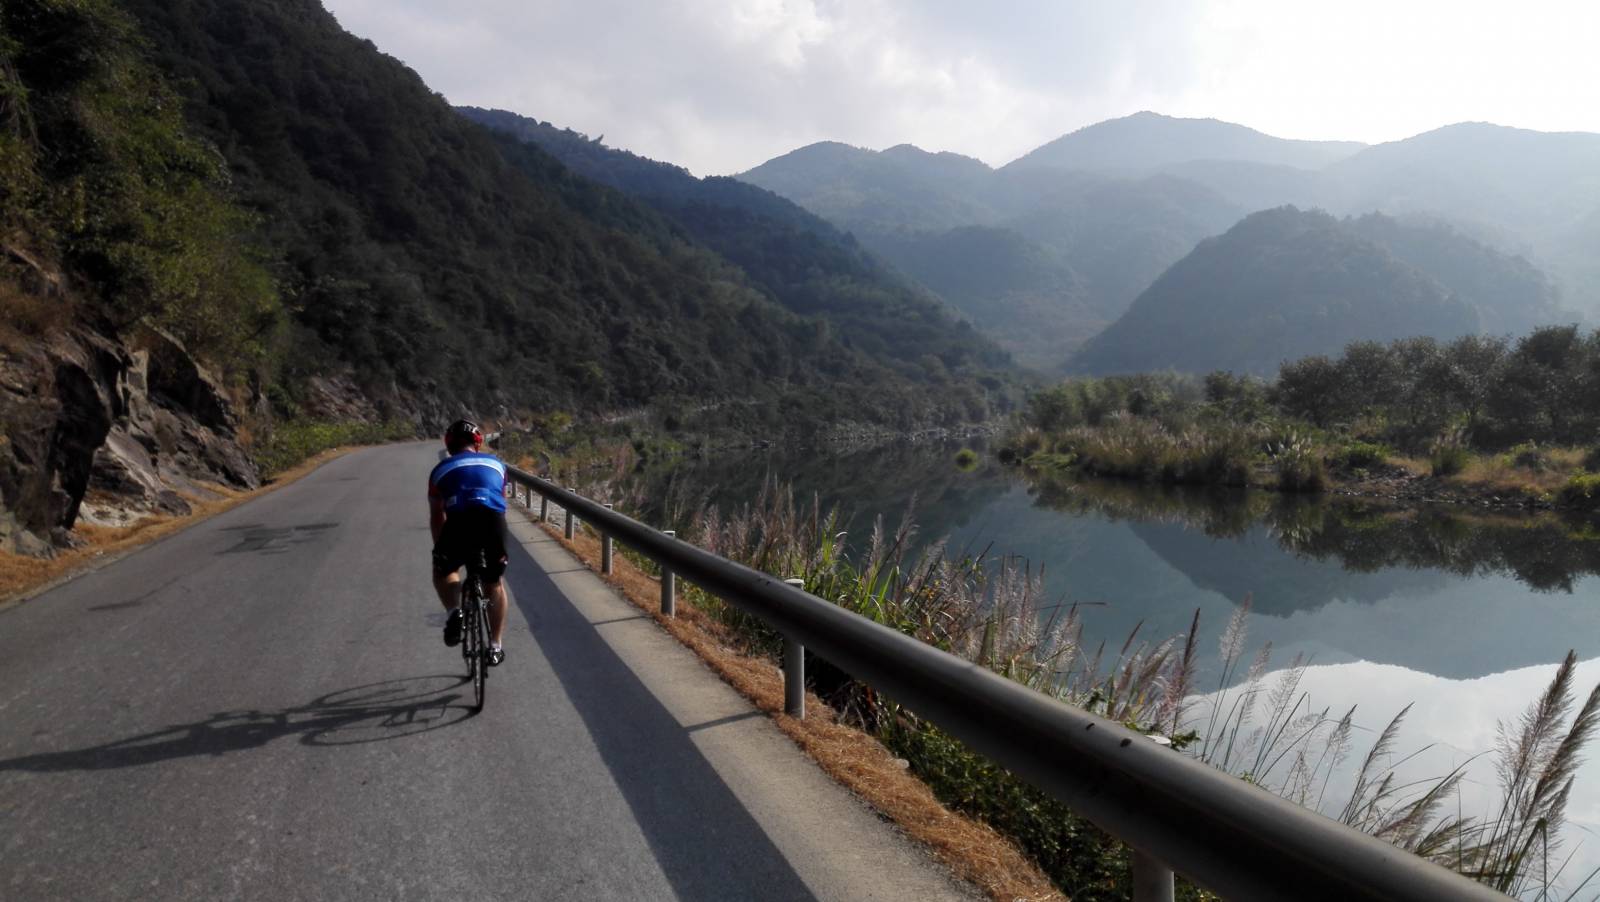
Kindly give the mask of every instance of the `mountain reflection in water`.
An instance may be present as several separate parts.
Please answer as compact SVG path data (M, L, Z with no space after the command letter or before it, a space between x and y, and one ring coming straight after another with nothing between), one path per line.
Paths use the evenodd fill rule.
M1061 478L1028 483L1017 472L986 462L968 473L953 465L955 447L900 446L845 454L758 454L691 463L637 475L636 494L682 511L705 502L733 508L753 501L765 480L773 478L850 515L852 534L865 536L876 516L897 522L913 501L920 541L948 538L953 553L1015 554L1041 570L1050 597L1082 605L1087 637L1119 644L1137 625L1145 636L1172 636L1187 629L1195 608L1201 609L1202 642L1217 634L1243 598L1251 598L1250 645L1272 641L1279 666L1301 653L1320 665L1367 660L1458 680L1558 661L1570 647L1583 659L1600 657L1600 529L1590 522L1547 515L1485 514L1455 507L1402 508L1369 501L1246 491L1155 487L1115 481Z

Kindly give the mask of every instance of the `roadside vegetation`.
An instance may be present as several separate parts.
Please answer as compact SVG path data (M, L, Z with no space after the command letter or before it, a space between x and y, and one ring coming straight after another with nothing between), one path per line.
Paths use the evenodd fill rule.
M1445 344L1428 338L1351 344L1339 358L1315 356L1284 364L1273 382L1217 371L1202 378L1169 373L1072 379L1035 394L999 446L1000 458L1038 471L1065 470L1158 483L1242 486L1313 492L1379 480L1436 479L1435 489L1458 489L1492 501L1520 499L1594 510L1600 503L1600 334L1566 326L1542 328L1518 340L1470 335Z
M413 423L401 420L378 423L325 421L300 419L281 422L273 425L269 434L253 448L253 456L264 478L270 479L325 451L344 446L374 444L416 438L417 429Z
M194 353L233 379L264 366L277 349L284 309L277 289L252 237L256 222L230 195L228 168L212 146L195 136L184 119L182 103L143 55L135 24L110 0L32 0L0 6L0 323L30 338L87 321L119 331L143 320L170 331ZM72 309L72 291L83 294L87 309Z
M1577 703L1570 653L1548 688L1517 721L1503 724L1501 746L1487 753L1500 777L1500 798L1485 811L1463 813L1461 787L1468 765L1416 781L1404 768L1413 755L1399 753L1407 707L1385 713L1372 744L1357 743L1357 712L1319 708L1299 686L1308 662L1300 658L1275 666L1269 646L1247 655L1247 598L1222 631L1215 660L1206 670L1198 611L1188 632L1172 637L1131 634L1119 646L1086 637L1077 608L1044 599L1040 576L1017 557L955 554L941 543L920 543L910 516L892 530L879 519L863 537L849 534L840 512L795 499L793 492L770 482L755 502L734 511L670 504L668 515L683 537L708 550L777 576L802 579L808 592L1070 704L1119 721L1174 749L1515 896L1561 885L1582 888L1587 878L1561 870L1561 828L1576 769L1600 714L1600 687ZM820 660L811 663L813 688L841 718L877 738L950 807L990 825L1024 849L1062 892L1077 900L1123 899L1131 892L1129 851L1064 806L1000 769L909 710ZM679 596L721 627L744 652L776 661L782 638L747 614L689 585ZM581 492L631 508L615 474L592 471L578 481ZM1183 886L1183 898L1210 898L1195 887ZM656 572L651 562L633 556L641 570Z

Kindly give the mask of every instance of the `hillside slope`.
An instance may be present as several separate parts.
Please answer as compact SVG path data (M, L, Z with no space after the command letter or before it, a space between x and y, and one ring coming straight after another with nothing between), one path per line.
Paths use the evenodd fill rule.
M753 283L796 314L823 316L859 349L879 359L919 368L925 357L936 357L947 371L959 371L1005 365L1005 353L963 324L935 298L897 278L834 226L770 191L726 177L697 178L681 168L612 149L575 132L505 111L459 108L467 118L540 147L579 174L634 196L667 216L697 242L739 266Z
M1387 249L1394 257L1436 280L1439 284L1478 312L1482 331L1494 334L1522 335L1539 327L1574 321L1575 315L1562 309L1559 292L1550 278L1522 257L1508 255L1441 221L1393 218L1376 212L1343 221L1343 227Z
M927 392L923 386L950 378L942 365L888 367L840 338L825 321L787 311L724 259L700 246L660 213L576 174L534 146L496 136L462 118L405 66L349 34L314 0L251 3L244 0L128 0L162 66L186 92L190 119L223 152L242 200L259 214L298 328L282 389L293 403L294 374L345 366L366 393L398 411L506 407L596 410L675 398L718 398L751 402L769 420L857 418L897 424L970 417L981 390Z
M1020 364L1041 370L1058 368L1066 352L1080 345L1109 321L1090 305L1081 279L1056 253L1007 228L969 226L938 232L875 233L864 236L871 249L910 277L935 290L986 334L1009 350Z
M1287 207L1253 214L1219 237L1207 239L1158 278L1119 320L1089 342L1071 361L1072 370L1091 373L1121 373L1170 369L1199 373L1221 369L1268 375L1285 360L1337 352L1353 341L1429 335L1445 339L1479 330L1478 312L1431 279L1326 214Z

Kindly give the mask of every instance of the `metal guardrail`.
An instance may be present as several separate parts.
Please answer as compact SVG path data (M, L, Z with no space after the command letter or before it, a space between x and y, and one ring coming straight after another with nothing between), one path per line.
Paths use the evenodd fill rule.
M786 638L786 656L803 665L789 649L800 645L902 704L1084 816L1134 849L1134 897L1137 902L1172 899L1174 871L1230 900L1444 900L1505 899L1503 895L1376 838L1339 823L1162 746L1110 720L1077 709L811 595L776 578L718 557L515 467L508 470L514 483L541 497L541 520L552 503L565 510L569 537L577 519L659 563L663 571L663 608L667 606L673 574L762 619ZM790 700L804 684L786 687Z

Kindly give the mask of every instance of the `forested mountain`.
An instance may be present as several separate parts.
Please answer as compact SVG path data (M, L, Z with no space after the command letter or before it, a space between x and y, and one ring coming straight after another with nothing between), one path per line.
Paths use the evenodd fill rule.
M1395 257L1432 278L1459 299L1473 307L1479 315L1481 331L1492 334L1522 335L1544 325L1565 324L1576 319L1573 314L1561 308L1558 292L1549 277L1522 258L1507 255L1467 235L1447 223L1434 220L1403 219L1372 213L1343 221L1346 229L1385 248Z
M873 251L922 284L931 286L1013 354L1018 363L1041 370L1059 367L1065 350L1078 346L1110 320L1091 305L1081 280L1054 250L1043 247L1011 229L983 226L966 226L945 231L876 233L867 236Z
M805 398L784 406L811 419L853 418L902 423L982 415L982 389L972 383L978 364L957 335L939 335L938 356L881 360L853 343L852 330L784 309L743 272L656 211L575 173L538 148L477 126L457 114L402 64L345 32L315 0L251 3L244 0L127 0L158 62L185 94L189 119L224 154L240 200L257 214L276 275L294 310L295 337L278 383L292 397L297 374L346 365L367 393L401 404L420 396L448 405L597 409L679 397L771 401L797 393ZM956 332L954 321L932 318L929 333ZM763 416L780 419L779 405L765 405Z
M1357 142L1292 140L1273 137L1243 126L1213 119L1174 118L1147 111L1090 125L1051 141L1007 165L1007 169L1045 168L1136 172L1160 170L1178 164L1204 160L1226 160L1315 170L1351 155L1365 146Z
M798 149L736 176L739 180L765 188L852 232L890 231L908 228L922 230L992 222L997 214L989 195L994 173L984 163L952 154L931 154L906 144L880 152L824 141Z
M1071 182L1071 190L1060 190L1049 202L1013 216L1008 222L1032 240L1058 251L1084 282L1089 308L1105 321L1114 320L1165 269L1189 252L1201 239L1223 232L1247 212L1215 192L1193 182L1163 174L1135 179L1116 179L1087 183Z
M858 246L852 237L786 199L758 187L729 178L696 178L684 169L612 149L575 132L504 111L463 108L459 111L470 119L540 147L579 174L628 193L665 214L697 242L739 266L753 283L795 313L822 316L855 347L876 359L918 368L930 357L949 370L1006 364L1004 353L956 317L936 299L889 272Z
M1072 358L1072 370L1091 373L1126 373L1169 369L1199 373L1222 370L1265 375L1276 371L1281 362L1315 354L1335 353L1352 342L1424 335L1448 339L1480 329L1478 311L1436 282L1328 214L1286 207L1252 214L1221 236L1207 239L1164 273L1134 302L1127 312Z
M1370 148L1327 169L1328 209L1344 213L1384 212L1424 214L1463 224L1510 252L1525 254L1555 279L1569 305L1600 315L1600 284L1593 279L1596 246L1584 232L1600 213L1600 134L1539 132L1480 123L1462 123Z
M933 154L904 145L881 152L821 143L775 159L738 177L783 195L854 234L859 241L944 298L1027 365L1052 368L1088 336L1119 315L1146 285L1202 238L1222 231L1246 211L1203 185L1170 176L1136 177L1048 169L990 170L980 162L951 154ZM925 259L934 251L948 258L968 261L987 277L976 281L958 267Z

